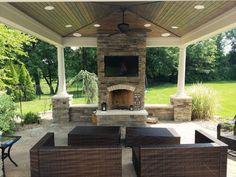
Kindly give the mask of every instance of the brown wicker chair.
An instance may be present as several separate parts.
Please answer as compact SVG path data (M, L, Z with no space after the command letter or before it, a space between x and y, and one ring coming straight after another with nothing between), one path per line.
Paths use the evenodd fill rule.
M138 148L133 148L133 164L138 177L209 177L226 177L227 155L227 145L201 131L197 130L195 133L195 144L178 144L172 145L142 146Z
M228 148L231 150L236 151L236 116L235 116L232 122L227 122L229 123L223 122L219 123L217 127L217 138L228 145ZM222 135L221 131L222 131L223 128L224 130L224 126L228 124L229 126L229 124L233 125L233 134L229 135Z
M122 151L120 146L112 147L85 147L67 146L55 147L54 138L54 133L47 133L30 151L31 173L31 177L122 177L122 166L121 161L122 155Z

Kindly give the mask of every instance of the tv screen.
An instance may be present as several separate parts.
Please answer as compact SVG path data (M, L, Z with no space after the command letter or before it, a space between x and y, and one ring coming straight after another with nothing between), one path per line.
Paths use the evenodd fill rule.
M139 63L138 56L106 56L104 57L105 67L105 76L108 77L134 77L138 76L138 67Z

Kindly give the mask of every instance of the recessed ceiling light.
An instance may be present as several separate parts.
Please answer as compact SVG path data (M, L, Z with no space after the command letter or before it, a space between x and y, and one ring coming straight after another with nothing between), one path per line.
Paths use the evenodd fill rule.
M67 28L71 28L73 26L70 24L64 26Z
M151 24L144 24L144 27L151 27Z
M201 10L205 8L204 5L197 5L193 7L196 8L194 9Z
M180 27L176 26L173 26L170 28L174 29L178 29Z
M162 37L166 37L170 36L170 33L165 33L161 34Z
M102 26L99 24L94 24L94 27L98 28L98 27Z
M78 37L80 37L83 36L79 33L73 33L73 36Z
M50 11L50 10L54 10L55 9L54 6L45 6L44 9Z

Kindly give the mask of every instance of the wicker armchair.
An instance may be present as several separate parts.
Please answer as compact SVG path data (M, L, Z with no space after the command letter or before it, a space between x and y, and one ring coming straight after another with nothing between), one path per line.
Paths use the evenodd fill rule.
M162 176L170 177L226 177L227 155L227 145L216 139L199 130L195 131L195 144L184 144L162 145L156 145L136 147L133 148L133 156L132 154L134 168L138 177L164 177Z
M236 115L232 121L227 123L225 122L219 123L217 127L217 138L228 145L228 148L231 150L236 151ZM223 127L230 124L233 125L233 134L229 135L222 135L221 131L223 131L221 130L225 128Z
M54 133L47 133L30 151L31 173L31 177L122 177L122 166L121 162L122 154L122 150L120 146L108 147L88 147L66 146L61 146L55 147L54 138Z

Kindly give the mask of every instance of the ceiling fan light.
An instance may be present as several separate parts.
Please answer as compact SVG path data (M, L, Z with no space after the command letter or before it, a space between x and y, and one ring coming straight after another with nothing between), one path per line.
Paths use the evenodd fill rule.
M162 33L161 36L163 37L167 37L171 35L170 33Z
M79 33L73 33L73 36L77 37L81 37L83 35Z

